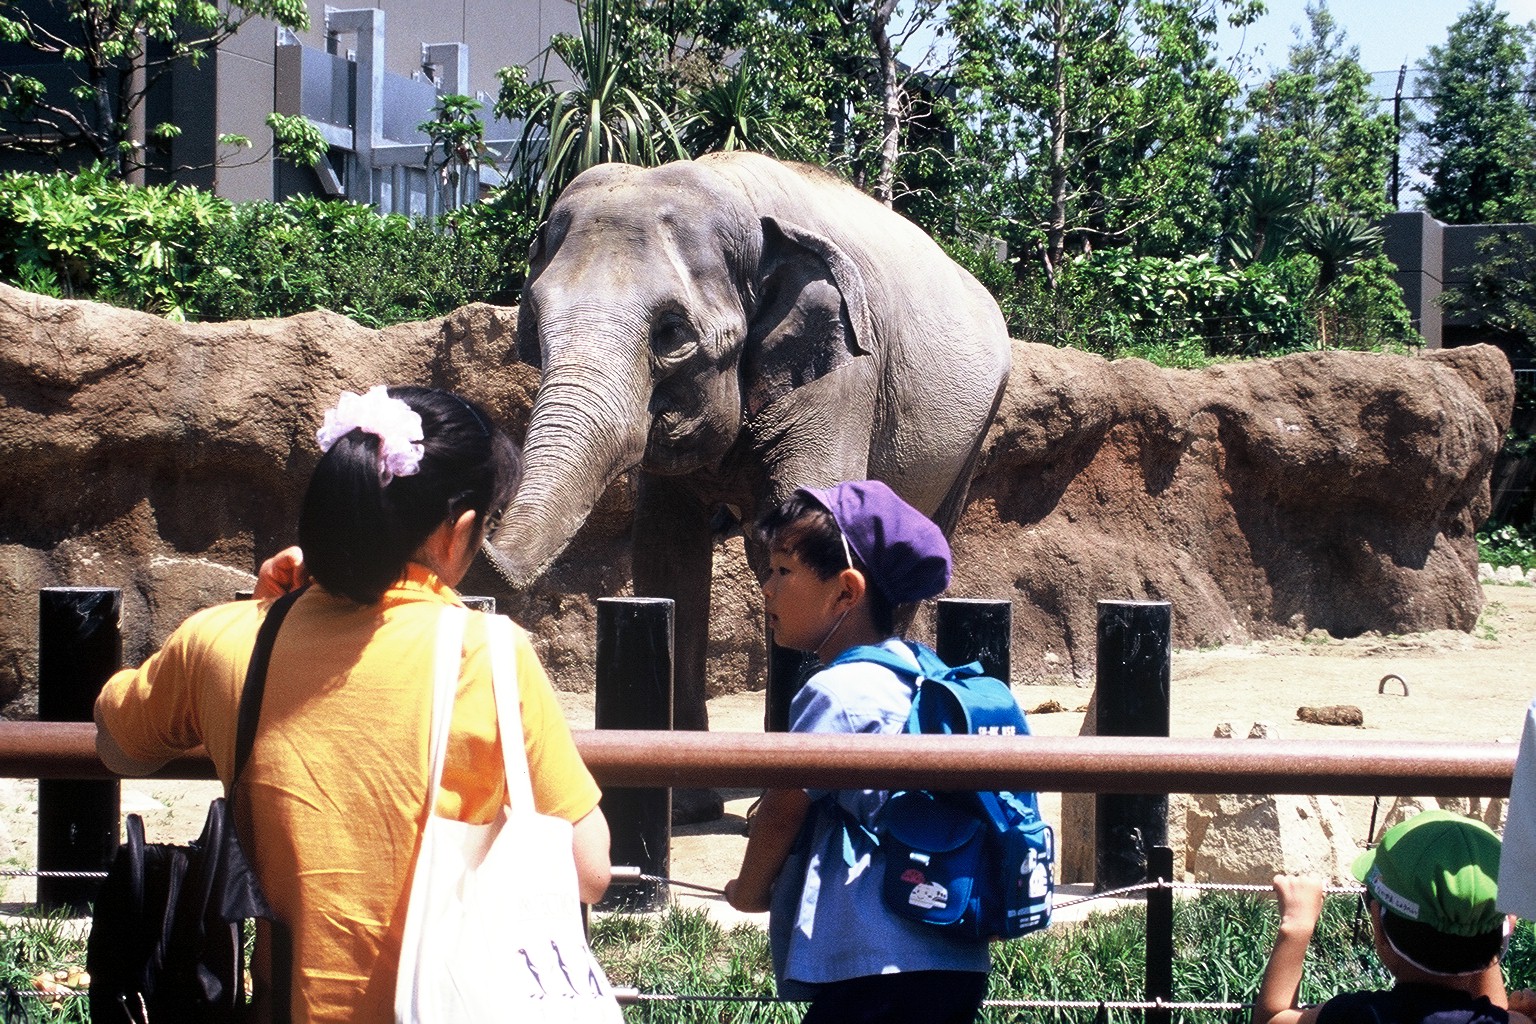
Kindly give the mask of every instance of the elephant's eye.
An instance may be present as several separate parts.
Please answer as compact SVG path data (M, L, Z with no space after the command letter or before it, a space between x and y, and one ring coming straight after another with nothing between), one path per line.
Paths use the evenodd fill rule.
M652 329L651 336L652 351L661 356L675 355L692 343L693 334L685 318L678 313L667 313L658 318Z

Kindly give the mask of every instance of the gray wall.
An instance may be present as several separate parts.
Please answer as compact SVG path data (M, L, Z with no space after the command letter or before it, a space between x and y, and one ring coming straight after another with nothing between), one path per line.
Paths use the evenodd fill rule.
M1484 239L1516 231L1536 238L1536 224L1510 224L1447 225L1421 212L1402 212L1389 215L1382 221L1386 253L1398 268L1394 277L1402 289L1415 326L1424 336L1428 348L1452 347L1479 342L1500 343L1498 335L1467 314L1447 313L1438 301L1443 292L1469 284L1471 267L1483 258L1477 247Z

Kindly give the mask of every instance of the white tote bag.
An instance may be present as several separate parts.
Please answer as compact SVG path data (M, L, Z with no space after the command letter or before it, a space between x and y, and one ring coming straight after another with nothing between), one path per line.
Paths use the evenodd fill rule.
M586 943L572 845L572 825L563 819L538 814L534 808L516 686L511 622L501 616L486 616L494 691L506 771L508 803L492 823L476 826L435 815L459 673L466 609L444 609L437 638L427 822L411 884L395 1000L396 1024L490 1024L494 1022L557 1022L573 1024L621 1024L622 1015L606 978Z

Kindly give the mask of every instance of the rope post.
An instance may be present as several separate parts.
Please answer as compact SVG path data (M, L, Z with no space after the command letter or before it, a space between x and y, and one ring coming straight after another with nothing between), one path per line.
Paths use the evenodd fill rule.
M1167 1003L1173 1000L1173 889L1166 884L1147 891L1146 910L1146 960L1145 1001L1150 1002L1160 1001ZM1162 883L1172 882L1173 850L1165 845L1156 845L1149 851L1147 864L1149 879ZM1150 1008L1145 1011L1145 1024L1172 1024L1172 1010L1164 1008Z
M674 602L670 599L644 598L604 598L597 601L596 690L596 729L663 730L672 729L674 669L673 652ZM611 831L611 862L638 866L644 874L668 878L670 865L671 791L666 788L609 788L600 802ZM647 882L617 887L598 905L601 910L660 910L669 897L661 883Z
M94 702L104 683L121 665L122 650L120 629L121 591L115 588L62 587L41 589L39 596L38 718L46 722L92 722ZM104 871L110 866L119 842L120 794L118 781L47 779L38 781L38 871ZM38 903L46 909L84 910L101 883L98 879L39 877L37 885Z
M943 661L952 666L979 660L985 673L1006 683L1011 683L1011 650L1012 602L1004 600L948 598L937 601L936 628L936 652Z
M1098 736L1168 737L1170 724L1171 633L1171 605L1164 601L1102 601L1098 602L1096 686ZM1167 794L1136 795L1101 793L1096 798L1095 831L1095 889L1099 891L1139 883L1148 877L1148 855L1151 847L1167 844Z

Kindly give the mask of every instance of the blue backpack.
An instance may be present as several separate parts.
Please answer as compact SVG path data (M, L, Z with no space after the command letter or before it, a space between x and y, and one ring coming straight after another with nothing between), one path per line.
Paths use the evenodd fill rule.
M1052 829L1040 816L1035 792L909 790L892 792L877 818L874 831L885 861L882 894L888 909L897 915L977 939L1011 939L1046 927L1050 922L1054 884L1055 843ZM979 662L952 668L924 645L904 640L919 662L916 669L888 650L873 646L852 647L830 663L872 662L890 670L916 687L905 732L936 734L1029 735L1026 719L1006 684L983 673Z

